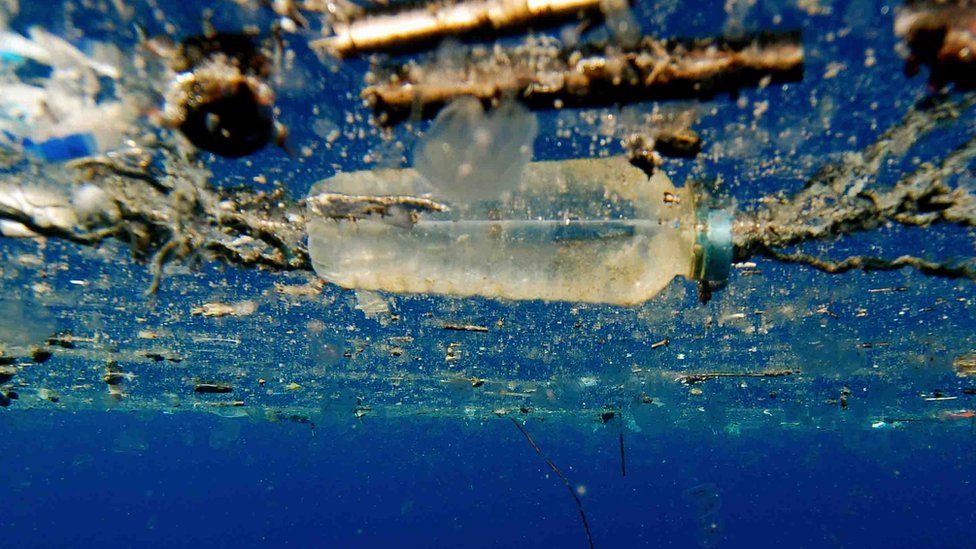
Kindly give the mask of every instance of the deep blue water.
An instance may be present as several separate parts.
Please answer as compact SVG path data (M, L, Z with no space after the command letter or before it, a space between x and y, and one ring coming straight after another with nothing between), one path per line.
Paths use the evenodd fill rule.
M452 420L362 421L319 427L314 436L306 426L260 423L190 414L141 418L119 413L51 414L36 412L0 416L2 432L0 522L6 547L201 547L289 546L294 547L586 547L585 537L571 496L507 419L480 423ZM971 547L973 542L976 436L968 425L888 431L831 432L747 431L737 436L690 430L626 434L627 477L621 477L616 431L611 424L591 432L544 422L527 423L536 441L575 485L585 487L582 499L597 547L934 547ZM708 535L699 522L700 505L708 505L719 531ZM692 498L686 491L700 485L707 494Z

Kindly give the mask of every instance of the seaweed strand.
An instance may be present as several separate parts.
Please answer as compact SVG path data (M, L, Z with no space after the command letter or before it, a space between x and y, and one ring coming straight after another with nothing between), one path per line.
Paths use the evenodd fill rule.
M567 478L548 456L547 457L532 437L520 422L514 418L511 418L512 422L525 438L534 451L540 456L563 483L575 501L587 539L589 547L593 549L594 545L587 518L580 498Z

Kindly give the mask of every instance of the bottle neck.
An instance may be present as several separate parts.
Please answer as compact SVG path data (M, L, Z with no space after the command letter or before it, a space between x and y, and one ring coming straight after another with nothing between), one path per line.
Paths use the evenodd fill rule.
M728 210L700 207L697 211L697 228L692 271L692 279L704 281L722 283L727 280L730 272L733 255L732 234L732 213Z

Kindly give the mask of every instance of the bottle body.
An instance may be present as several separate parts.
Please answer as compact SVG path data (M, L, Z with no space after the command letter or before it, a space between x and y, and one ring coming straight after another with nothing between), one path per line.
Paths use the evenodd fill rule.
M621 157L529 163L516 190L498 199L469 204L438 203L438 192L413 170L385 170L340 174L315 186L309 204L318 196L420 197L445 206L444 211L412 211L400 216L393 208L382 213L338 218L311 211L309 222L309 250L317 274L343 287L405 293L426 293L500 298L590 302L632 305L649 299L679 275L690 276L695 261L696 219L693 198L688 188L676 188L663 173L649 178Z

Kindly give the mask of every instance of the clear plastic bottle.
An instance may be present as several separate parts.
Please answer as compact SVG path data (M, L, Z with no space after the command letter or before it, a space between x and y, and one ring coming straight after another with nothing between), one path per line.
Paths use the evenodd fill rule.
M315 185L309 199L308 245L315 271L323 278L343 287L404 293L423 293L515 299L533 299L634 305L653 297L678 275L696 279L721 280L727 276L731 257L730 218L723 212L698 211L690 187L678 188L660 171L650 178L621 157L529 163L516 188L496 199L464 204L445 202L434 187L412 169L343 173ZM346 205L377 197L416 197L430 202L425 208L416 204L361 209L357 214L331 207L338 200Z

